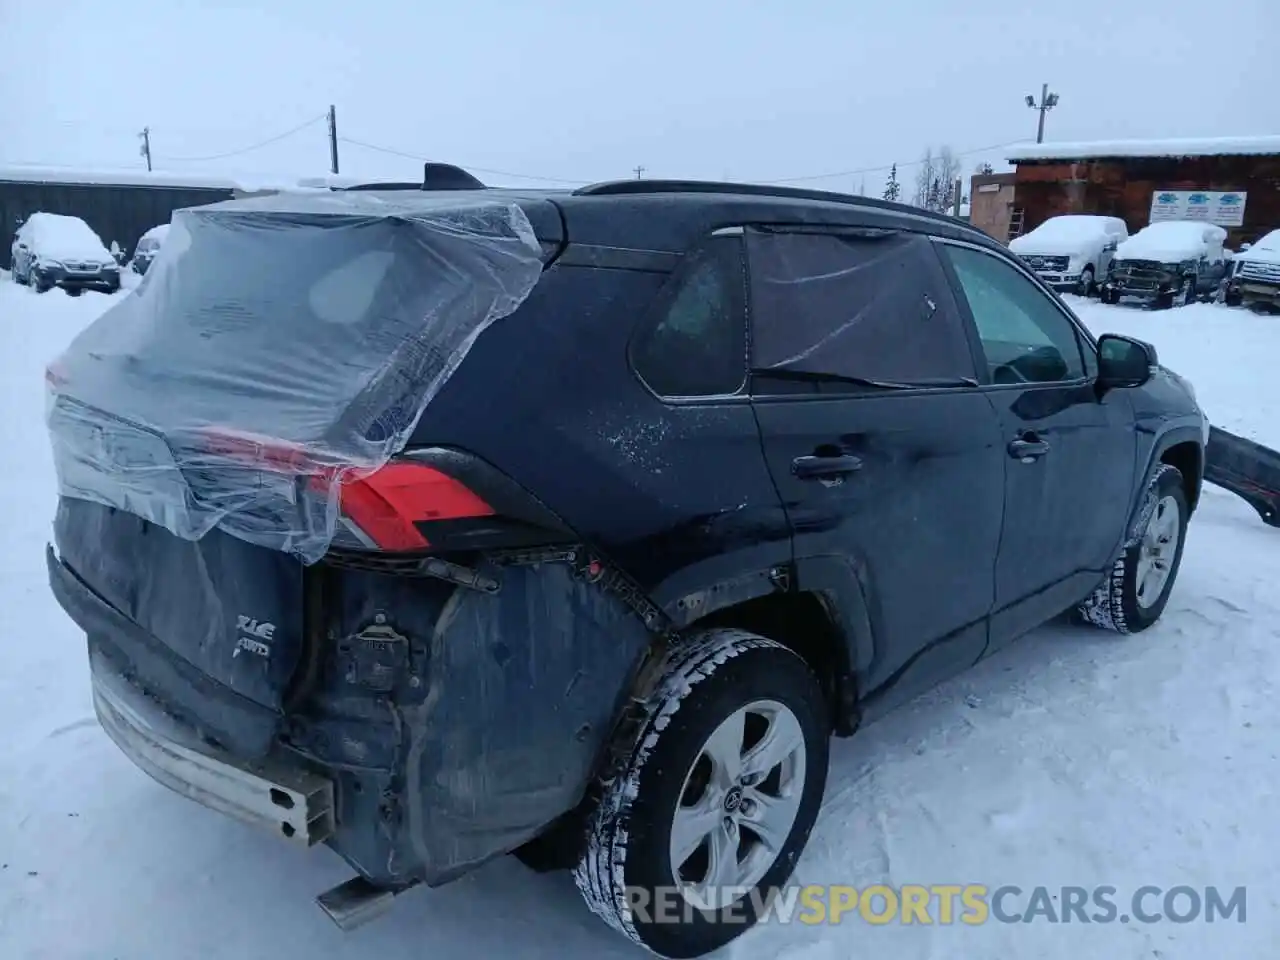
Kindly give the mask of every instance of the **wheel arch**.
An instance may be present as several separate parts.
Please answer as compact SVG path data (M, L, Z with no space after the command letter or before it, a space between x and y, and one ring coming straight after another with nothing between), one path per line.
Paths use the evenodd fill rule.
M770 579L774 589L718 606L689 623L687 629L722 627L741 629L775 640L801 656L818 677L828 701L835 736L852 736L860 722L858 677L871 665L874 658L870 619L861 586L848 564L837 557L817 557L799 560L788 567L783 575L775 569Z
M1144 493L1155 474L1162 465L1174 466L1182 473L1185 492L1189 509L1194 512L1199 501L1203 475L1204 463L1203 435L1199 426L1177 425L1158 435L1151 447L1140 481L1134 490L1125 539L1126 544L1132 537L1134 525L1138 520L1142 507Z

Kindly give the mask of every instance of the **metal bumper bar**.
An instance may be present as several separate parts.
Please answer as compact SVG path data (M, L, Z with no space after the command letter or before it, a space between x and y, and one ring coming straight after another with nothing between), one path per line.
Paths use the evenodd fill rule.
M157 707L153 708L108 667L94 663L93 700L98 719L106 733L133 763L161 784L202 805L245 822L260 826L296 845L310 847L327 839L334 831L334 792L332 782L312 773L273 762L245 763L201 741Z

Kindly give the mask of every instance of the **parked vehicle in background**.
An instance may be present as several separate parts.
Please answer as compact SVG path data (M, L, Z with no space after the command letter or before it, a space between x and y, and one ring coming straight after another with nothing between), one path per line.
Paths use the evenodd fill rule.
M340 926L356 926L413 884L441 885L508 851L541 868L569 866L589 907L621 933L666 957L699 957L746 931L789 878L820 811L830 743L1069 609L1110 631L1135 634L1157 622L1169 598L1200 489L1209 426L1188 383L1159 365L1153 346L1119 335L1097 337L1006 247L953 218L879 200L777 188L635 180L562 191L457 189L259 197L175 212L185 254L157 259L145 295L123 298L49 366L49 422L60 496L47 566L55 597L86 633L95 707L108 736L144 771L180 793L304 847L327 842L358 874L320 899Z
M1260 239L1256 244L1245 246L1233 257L1233 268L1225 290L1224 300L1230 305L1263 305L1271 307L1280 307L1280 230L1273 230Z
M1230 259L1223 246L1228 233L1222 227L1202 221L1163 221L1149 225L1119 245L1106 280L1101 287L1101 299L1106 303L1138 302L1160 308L1185 305L1199 298L1215 295L1228 272Z
M162 224L151 228L140 238L131 262L131 270L140 275L144 275L160 249L169 230L169 224Z
M84 221L77 217L36 211L17 230L11 250L12 275L15 282L32 285L37 292L44 292L58 285L75 294L86 288L114 292L120 288L120 266L98 236Z
M1086 296L1093 292L1099 280L1106 277L1117 246L1129 237L1126 223L1118 217L1081 214L1069 214L1050 218L1031 231L1010 241L1008 246L1044 281L1060 292L1076 292Z

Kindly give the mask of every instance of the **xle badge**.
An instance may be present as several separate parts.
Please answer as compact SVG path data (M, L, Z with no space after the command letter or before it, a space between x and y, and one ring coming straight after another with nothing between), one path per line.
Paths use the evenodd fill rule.
M233 652L233 658L238 656L242 651L266 658L270 655L270 648L267 642L272 639L275 628L274 624L267 622L260 622L247 616L239 615L237 619L236 627L240 634Z

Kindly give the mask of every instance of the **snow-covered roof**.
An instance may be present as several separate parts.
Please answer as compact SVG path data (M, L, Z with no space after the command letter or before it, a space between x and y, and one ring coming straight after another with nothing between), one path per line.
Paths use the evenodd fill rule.
M1107 158L1181 157L1202 156L1255 155L1280 155L1280 134L1243 137L1158 139L1154 140L1115 140L1051 143L1027 143L1010 148L1005 152L1008 162L1038 160L1077 160Z
M103 170L15 165L0 167L0 182L37 182L42 183L165 187L217 189L229 191L240 187L239 183L229 178L160 172L117 170Z
M1129 260L1148 260L1169 263L1197 257L1206 252L1211 241L1221 245L1228 233L1222 227L1202 221L1161 221L1148 226L1118 245L1116 259Z
M238 174L234 176L196 174L138 170L105 170L84 168L7 165L0 167L0 182L40 183L75 185L146 186L168 188L210 189L230 192L236 190L247 192L303 189L329 186L328 180L336 181L331 185L351 185L335 182L341 180L356 184L366 181L370 178L328 176L311 178L297 178L267 175Z

